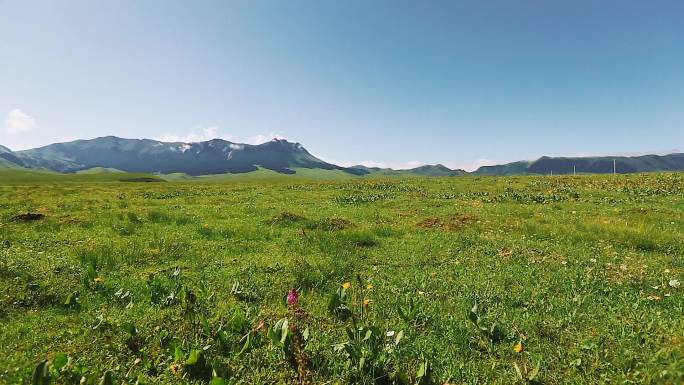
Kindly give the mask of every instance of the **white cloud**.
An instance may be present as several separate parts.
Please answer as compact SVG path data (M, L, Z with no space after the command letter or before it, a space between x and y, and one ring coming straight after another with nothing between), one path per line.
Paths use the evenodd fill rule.
M220 139L231 140L232 136L230 135L221 133L217 126L208 126L210 127L201 128L184 135L180 135L167 133L155 139L165 142L178 142L189 143L207 141L213 139Z
M424 165L428 164L428 163L417 161L411 161L403 163L402 163L398 165L395 169L403 170L415 168Z
M285 139L280 133L272 131L273 132L271 132L267 134L258 134L254 136L250 137L246 139L245 143L255 145L261 144L269 141L275 139Z
M662 148L648 151L630 151L611 153L585 152L581 152L570 155L570 157L599 157L614 156L618 157L622 156L627 157L634 157L648 155L667 155L681 152L681 150L677 148L663 149Z
M478 159L472 162L467 163L451 164L446 164L448 168L455 169L461 169L470 172L477 170L479 167L486 166L497 165L507 163L507 162L496 161L496 160L481 158L483 159Z
M358 165L369 167L386 168L390 168L394 170L403 170L410 169L430 164L435 164L440 162L407 161L409 162L385 162L372 160L352 161L342 161L323 156L318 155L314 153L313 155L329 163L344 167L350 167ZM502 164L507 162L498 161L489 159L478 159L469 163L441 163L443 164L451 169L462 169L471 172L482 166L495 165Z
M81 139L81 138L74 136L64 136L66 137L61 137L59 140L59 142L68 142L75 141Z
M12 109L8 114L8 116L4 123L5 123L5 130L10 134L17 134L27 132L31 130L36 127L36 122L35 118L27 114L23 111L19 109Z
M370 160L358 161L343 161L330 158L325 156L321 156L315 153L312 153L313 156L326 162L332 164L337 165L343 167L349 167L361 165L361 166L385 168L389 167L387 163Z
M184 135L181 135L173 133L167 133L154 139L164 142L178 142L189 143L207 141L213 139L221 139L255 145L264 143L274 139L285 139L281 133L273 131L267 134L259 134L249 137L244 140L240 140L234 139L232 135L223 133L216 125L203 128L198 128ZM245 147L237 144L230 147L234 150L240 150Z

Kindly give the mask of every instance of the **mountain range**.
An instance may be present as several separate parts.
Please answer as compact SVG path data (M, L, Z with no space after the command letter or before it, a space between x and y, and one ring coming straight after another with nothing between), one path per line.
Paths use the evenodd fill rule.
M585 157L542 157L534 161L521 161L492 166L484 166L470 173L463 170L451 169L441 164L427 165L405 170L361 166L343 167L323 161L310 153L300 144L281 139L277 139L258 145L236 143L220 139L192 143L176 142L165 142L147 139L128 139L109 136L92 139L51 144L43 147L20 151L13 151L0 145L0 169L38 169L69 173L99 170L171 174L180 173L192 176L219 174L249 173L262 168L284 174L295 174L298 169L332 170L353 175L411 175L434 176L540 174L605 173L622 173L668 171L684 171L684 153L664 155Z
M480 175L504 175L527 174L551 174L596 173L627 173L669 171L684 171L684 153L675 153L673 154L665 155L621 156L583 157L552 157L544 156L534 161L521 161L498 165L481 167L473 173Z

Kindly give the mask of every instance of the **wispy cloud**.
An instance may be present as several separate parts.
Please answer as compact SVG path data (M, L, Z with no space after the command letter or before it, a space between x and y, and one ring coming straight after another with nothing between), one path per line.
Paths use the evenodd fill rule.
M273 131L267 134L258 134L254 136L250 137L245 140L245 143L255 145L264 143L274 139L285 139L283 135L280 133Z
M266 134L260 133L242 140L234 138L233 135L225 133L217 126L209 126L196 128L186 134L166 133L154 139L165 142L180 142L189 143L207 141L213 139L222 139L236 142L256 145L264 143L274 139L284 139L284 137L281 133L274 131ZM234 145L240 147L240 145Z
M414 161L408 161L395 166L394 169L397 169L402 170L411 169L427 164L426 162Z
M181 142L188 143L205 141L213 139L221 139L230 140L232 139L232 135L221 133L217 126L208 126L210 127L198 128L184 135L182 135L167 133L155 139L166 142Z
M9 112L7 117L5 121L5 131L8 133L13 135L28 132L32 130L36 127L36 119L26 113L20 109L14 109Z
M444 164L448 167L452 169L461 169L470 172L474 171L483 166L488 166L502 164L508 162L504 162L485 158L481 158L471 162L461 163L450 163Z
M314 154L318 158L337 165L345 167L360 165L368 167L389 168L396 170L401 170L410 169L429 164L435 164L439 162L408 161L408 162L391 163L373 160L351 161L338 161L325 157ZM478 159L472 162L462 163L446 162L441 164L443 164L451 169L461 169L467 171L473 171L482 166L496 165L506 163L506 162L489 159Z
M647 155L666 155L676 153L680 153L682 149L676 148L669 149L663 149L648 151L630 151L611 153L582 152L573 154L569 157L591 157L612 156L616 156L633 157Z

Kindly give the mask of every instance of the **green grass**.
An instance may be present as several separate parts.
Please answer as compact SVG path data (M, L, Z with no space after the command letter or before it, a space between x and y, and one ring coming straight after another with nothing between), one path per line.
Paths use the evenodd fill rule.
M97 174L116 173L123 173L125 172L114 168L96 167L94 167L89 169L78 171L77 174Z
M480 384L542 383L547 384L681 384L684 378L684 286L674 287L684 279L684 174L558 177L348 178L322 181L278 176L211 178L162 183L122 183L130 174L59 175L4 171L0 175L0 383L30 383L36 366L46 359L45 373L56 383L93 383L112 377L113 383L146 384L209 383L252 384L292 384L304 377L313 383ZM22 223L12 218L28 211L47 215L43 220ZM294 287L299 293L298 306L287 306L285 295Z
M140 173L106 172L87 172L72 174L65 174L49 171L27 170L6 170L0 170L0 186L7 185L25 185L46 184L81 183L104 182L119 182L124 179L147 178L161 179L159 177L151 174Z
M161 176L164 180L176 182L184 181L201 182L213 182L236 181L253 180L294 179L336 180L357 178L355 176L340 170L306 169L308 168L294 168L295 174L284 174L262 168L249 173L205 175L199 176L192 176L182 173L167 174Z

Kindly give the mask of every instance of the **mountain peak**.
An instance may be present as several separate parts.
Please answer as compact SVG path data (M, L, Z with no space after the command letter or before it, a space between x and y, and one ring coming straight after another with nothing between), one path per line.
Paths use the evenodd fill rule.
M432 165L428 164L410 169L410 172L422 175L429 176L453 176L465 174L466 172L462 170L453 170L447 167L442 164L438 164Z
M250 172L262 168L289 174L294 173L294 168L317 168L329 170L336 169L356 174L359 170L352 170L325 162L313 156L300 144L277 138L258 145L252 145L235 143L218 138L194 143L166 142L147 139L129 139L112 136L105 136L87 140L80 140L50 145L17 153L30 167L42 167L61 172L73 172L97 167L112 168L132 172L184 173L191 175L200 175Z

